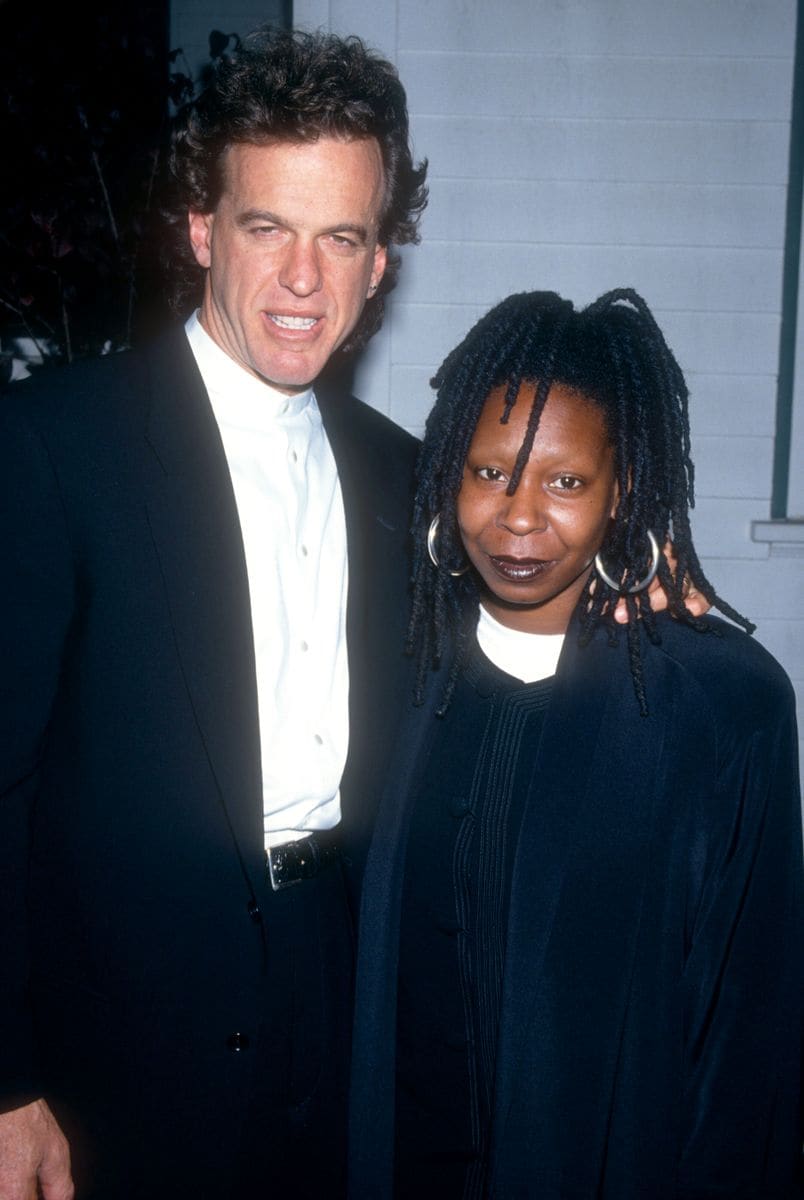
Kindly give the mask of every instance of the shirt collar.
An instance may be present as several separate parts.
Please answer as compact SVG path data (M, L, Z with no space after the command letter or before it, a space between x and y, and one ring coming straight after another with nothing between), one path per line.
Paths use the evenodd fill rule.
M299 416L309 409L317 410L312 386L302 393L287 396L267 382L253 375L241 366L218 345L202 326L197 310L186 321L185 330L217 419L227 424L254 430L259 430L272 426L278 418L291 418Z

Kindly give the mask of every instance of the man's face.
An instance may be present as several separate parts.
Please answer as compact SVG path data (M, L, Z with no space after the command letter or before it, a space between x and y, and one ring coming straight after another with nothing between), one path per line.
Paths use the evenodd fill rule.
M371 289L379 283L385 268L386 248L378 245L377 234L384 182L380 149L375 139L347 140L325 137L309 143L234 144L224 157L224 191L214 213L189 212L189 232L195 258L207 270L200 322L219 346L245 369L289 395L307 389L355 327Z

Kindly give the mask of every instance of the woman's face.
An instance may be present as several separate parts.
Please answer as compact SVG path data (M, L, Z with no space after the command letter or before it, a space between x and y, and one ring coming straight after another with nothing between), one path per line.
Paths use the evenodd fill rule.
M489 393L470 445L457 502L457 517L465 551L482 580L483 604L500 623L527 632L558 633L565 631L586 582L594 556L602 544L617 501L614 458L601 410L582 394L557 383L551 387L539 424L531 453L514 495L505 494L525 433L536 384L524 383L506 425L501 424L506 387L502 386Z

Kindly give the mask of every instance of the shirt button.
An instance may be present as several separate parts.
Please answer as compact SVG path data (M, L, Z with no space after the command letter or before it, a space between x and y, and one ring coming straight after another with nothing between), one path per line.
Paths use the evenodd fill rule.
M309 552L306 545L302 544L300 548L303 557L307 557Z
M248 1035L240 1032L234 1032L227 1037L226 1042L227 1047L231 1052L236 1053L243 1051L249 1047L250 1041Z
M290 458L291 462L296 463L298 460L298 455L296 450L292 449L290 452Z
M318 745L323 745L323 739L321 735L317 733L314 735L314 739Z
M301 644L301 648L303 652L307 652L309 650L309 646L307 642L308 641L302 640Z
M247 905L247 910L250 917L254 922L258 923L261 919L261 912L258 904L255 899L250 899Z

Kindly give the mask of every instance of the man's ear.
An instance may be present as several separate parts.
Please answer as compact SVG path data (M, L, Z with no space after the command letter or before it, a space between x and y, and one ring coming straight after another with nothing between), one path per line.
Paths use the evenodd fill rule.
M197 262L203 268L209 268L211 264L211 250L212 228L214 220L214 213L203 213L190 209L188 215L188 229L191 246Z
M368 296L371 297L376 291L383 277L386 268L387 260L387 247L378 245L375 249L374 258L370 280Z

